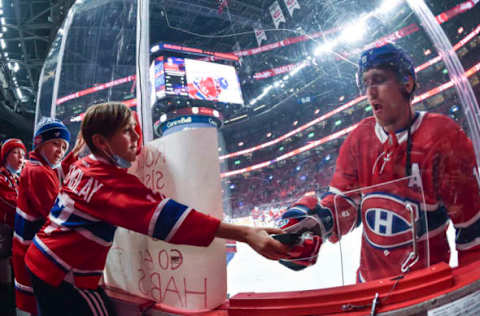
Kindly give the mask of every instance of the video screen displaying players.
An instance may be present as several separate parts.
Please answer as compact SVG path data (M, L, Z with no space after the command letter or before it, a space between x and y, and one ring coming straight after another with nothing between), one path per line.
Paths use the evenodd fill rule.
M234 67L232 66L196 60L173 57L166 57L160 56L153 61L150 70L150 74L153 85L152 90L152 103L167 96L182 96L198 100L243 104L243 99L239 81Z
M186 73L189 97L193 99L216 101L227 103L232 103L243 104L243 100L240 87L239 81L233 66L226 65L190 59L185 59Z

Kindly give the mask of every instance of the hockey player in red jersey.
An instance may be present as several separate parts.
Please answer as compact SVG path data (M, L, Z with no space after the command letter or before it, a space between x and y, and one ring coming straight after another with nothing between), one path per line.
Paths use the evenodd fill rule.
M144 186L137 177L128 173L127 169L136 158L139 135L135 129L136 123L129 108L120 103L108 103L90 107L83 118L81 132L92 154L74 163L51 210L46 223L37 234L27 252L26 263L32 274L33 286L41 315L112 315L107 299L98 284L105 265L107 254L111 246L116 228L119 226L172 243L200 246L208 246L215 236L245 242L265 257L276 260L286 256L287 247L270 237L270 233L282 233L278 228L255 228L224 223L213 217L204 214L153 191Z
M416 83L415 68L406 53L392 44L367 50L361 55L357 77L358 85L366 95L375 115L362 120L348 136L340 149L335 171L327 193L320 200L314 195L304 196L283 215L283 229L298 236L307 231L319 237L318 244L329 237L333 243L362 223L363 227L360 265L356 275L359 282L368 281L412 271L440 262L449 262L450 252L446 236L449 219L453 222L456 232L456 246L460 266L480 259L480 200L476 161L472 144L462 129L449 117L439 114L413 111L411 102ZM292 269L299 270L315 263L319 247L315 243L306 250L281 263Z
M68 156L62 161L69 145L70 133L66 126L60 121L48 118L41 120L34 134L33 143L33 151L29 153L29 158L20 176L20 180L15 221L15 229L13 241L13 254L12 258L15 280L16 304L19 309L36 315L36 304L33 294L30 278L25 266L25 254L36 233L44 223L49 211L53 204L61 186L61 182L71 163L75 161L82 144L78 143Z

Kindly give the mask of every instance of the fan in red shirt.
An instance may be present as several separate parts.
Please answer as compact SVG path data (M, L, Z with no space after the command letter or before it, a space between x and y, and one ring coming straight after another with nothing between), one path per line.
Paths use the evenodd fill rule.
M0 223L4 223L8 225L13 229L14 223L18 186L19 176L26 150L25 146L21 140L13 138L5 141L2 146L0 157Z
M82 145L78 143L69 155L63 159L69 145L70 133L67 128L62 122L52 119L42 119L39 124L34 134L33 145L33 151L29 153L29 158L20 176L15 223L15 229L13 241L13 252L12 261L14 270L16 301L17 308L36 316L36 304L31 285L30 276L25 267L25 254L33 238L44 222L53 204L61 186L61 182L71 163L76 160L78 152Z
M45 224L37 234L27 252L26 263L32 274L33 286L41 315L113 315L106 296L98 284L104 268L107 254L111 246L116 228L119 226L172 243L200 246L208 246L215 237L231 239L248 243L252 248L264 256L273 260L287 257L288 248L270 237L270 233L282 233L278 228L257 228L228 224L148 189L135 176L128 173L127 169L137 156L139 136L135 120L130 109L121 103L107 103L90 107L83 118L81 132L92 154L79 160L72 165Z

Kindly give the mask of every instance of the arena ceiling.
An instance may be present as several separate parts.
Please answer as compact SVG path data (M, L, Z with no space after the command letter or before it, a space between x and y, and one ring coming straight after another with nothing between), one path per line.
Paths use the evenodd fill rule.
M0 136L6 137L19 136L27 140L31 137L36 92L38 87L38 81L43 63L47 55L50 45L74 0L1 0L0 14L0 58L1 62L0 83Z
M0 45L0 57L2 64L0 75L0 106L1 121L0 134L6 135L19 134L28 139L31 133L37 89L42 66L54 38L74 0L0 0L1 5L0 26L1 30ZM268 29L274 29L268 9L273 0L228 0L228 12L220 14L218 0L151 0L151 34L152 42L161 40L221 52L230 52L239 47L243 50L258 47L256 40L252 33L252 27L257 26ZM290 31L283 31L268 32L268 43L303 34L307 34L335 26L342 17L374 6L377 1L363 0L297 0L303 8L296 13L295 19L288 20L285 25ZM272 84L272 80L266 80L261 83L251 78L255 72L295 62L307 57L311 53L312 47L308 42L286 48L280 52L260 54L254 58L244 58L242 66L238 68L246 103L263 89L263 85ZM427 4L436 15L464 1L461 0L428 0ZM428 45L428 40L418 40L412 45L417 45L420 55ZM344 87L347 94L356 94L354 87ZM279 107L279 111L288 116L288 111ZM246 109L233 109L235 115ZM452 28L452 33L456 31L455 26L444 25ZM326 90L332 88L325 86L319 87ZM101 3L108 0L95 0ZM341 86L341 82L336 83Z

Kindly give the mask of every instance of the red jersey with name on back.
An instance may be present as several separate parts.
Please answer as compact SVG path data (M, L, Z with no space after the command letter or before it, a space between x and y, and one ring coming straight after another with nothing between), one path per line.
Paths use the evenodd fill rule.
M75 162L68 175L45 224L34 239L34 244L29 248L26 258L26 264L33 273L44 281L55 286L66 280L72 281L76 287L87 289L96 289L104 268L108 251L111 247L115 231L118 226L122 227L172 243L205 246L209 245L213 239L220 221L152 191L143 185L138 178L111 164L92 155Z

